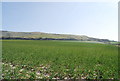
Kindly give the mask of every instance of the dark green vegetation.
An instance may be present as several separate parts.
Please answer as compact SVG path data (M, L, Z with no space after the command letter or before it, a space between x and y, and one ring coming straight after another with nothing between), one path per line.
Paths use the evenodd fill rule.
M45 78L54 79L65 79L69 78L87 79L117 79L118 77L118 47L116 46L105 44L90 43L78 42L73 42L57 41L37 40L3 40L3 45L2 54L3 60L2 58L3 64L3 73L2 75L4 79L41 79Z

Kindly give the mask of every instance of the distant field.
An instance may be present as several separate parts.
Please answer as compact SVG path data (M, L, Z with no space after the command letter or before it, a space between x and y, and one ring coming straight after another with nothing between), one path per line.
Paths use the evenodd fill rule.
M4 79L47 79L45 78L52 79L68 79L66 78L73 79L117 79L118 77L118 47L116 46L105 44L90 43L78 42L51 41L43 40L3 40L2 43L3 41L2 49L3 73L2 75Z

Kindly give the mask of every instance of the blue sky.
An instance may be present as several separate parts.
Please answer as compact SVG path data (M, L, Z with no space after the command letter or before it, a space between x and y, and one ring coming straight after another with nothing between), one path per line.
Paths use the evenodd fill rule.
M92 37L109 39L114 40L118 40L118 9L116 4L109 2L3 2L2 5L2 30L16 31L21 32L43 32L52 33L67 34L86 35Z

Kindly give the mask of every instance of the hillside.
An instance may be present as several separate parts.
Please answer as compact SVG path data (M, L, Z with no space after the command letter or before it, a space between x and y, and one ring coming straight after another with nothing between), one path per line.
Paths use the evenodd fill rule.
M43 40L41 39L46 40L44 39L49 40L71 40L86 41L91 41L102 42L107 43L111 41L107 39L102 39L94 38L83 35L77 35L63 34L56 34L50 33L36 32L19 32L5 31L0 31L0 32L2 35L1 34L0 38L4 39L8 38L11 39L9 38L15 39L13 38L26 39L36 39L40 40L38 39Z

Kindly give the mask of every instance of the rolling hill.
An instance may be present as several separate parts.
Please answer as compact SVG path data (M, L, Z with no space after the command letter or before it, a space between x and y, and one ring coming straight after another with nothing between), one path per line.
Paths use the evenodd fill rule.
M0 31L1 35L0 38L3 39L26 39L41 40L70 40L85 41L89 41L102 42L107 43L111 42L115 42L116 41L112 41L107 39L101 39L90 37L83 35L77 35L63 34L56 34L50 33L36 32L19 32L5 31Z

